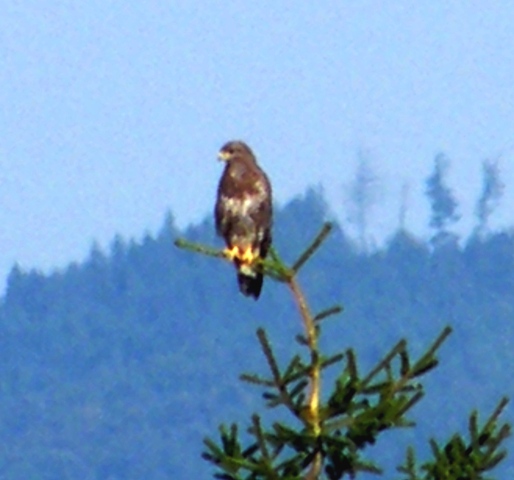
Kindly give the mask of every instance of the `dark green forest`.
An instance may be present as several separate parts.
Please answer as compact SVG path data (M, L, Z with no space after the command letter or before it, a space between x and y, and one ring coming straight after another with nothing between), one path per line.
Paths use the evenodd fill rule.
M94 246L86 260L50 274L12 268L0 310L1 401L0 406L0 478L9 480L42 479L196 479L212 477L212 467L201 458L203 437L216 433L219 423L243 419L261 406L258 393L237 380L241 372L266 369L254 334L259 325L266 328L278 355L289 356L291 339L299 329L290 298L282 286L267 278L261 299L256 303L239 295L232 266L177 249L172 244L177 237L219 246L211 218L179 232L170 212L157 235L147 235L139 241L115 238L107 252ZM477 208L477 230L463 243L450 230L458 206L440 180L445 165L440 160L427 184L427 197L431 201L433 237L426 243L400 228L382 249L375 251L359 248L338 226L302 272L301 281L313 307L342 303L345 312L325 326L324 349L354 348L362 365L372 366L399 338L406 338L413 351L421 352L448 324L455 330L440 351L441 364L426 377L427 397L413 410L417 428L386 434L371 455L387 467L385 478L398 478L393 468L402 462L407 445L414 445L420 456L428 452L428 439L444 440L455 431L466 432L468 413L475 408L487 416L504 394L513 397L514 339L514 232L488 232L487 221L494 196L485 189ZM311 190L275 211L275 247L285 259L293 259L330 215L321 194ZM514 478L514 463L511 455L495 470L496 478ZM514 411L509 405L504 418L511 422Z

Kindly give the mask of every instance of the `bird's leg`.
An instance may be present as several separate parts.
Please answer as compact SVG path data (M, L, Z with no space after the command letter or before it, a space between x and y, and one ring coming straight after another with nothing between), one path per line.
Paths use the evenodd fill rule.
M238 246L233 246L229 248L228 247L224 249L223 253L225 257L232 261L236 258L240 257L240 252Z
M249 246L239 255L239 259L244 263L247 264L251 264L254 262L258 255L256 255L253 251L251 246Z
M241 249L237 246L228 247L224 249L223 253L225 257L231 261L238 260L242 263L247 265L251 265L258 257L258 252L254 252L251 246Z

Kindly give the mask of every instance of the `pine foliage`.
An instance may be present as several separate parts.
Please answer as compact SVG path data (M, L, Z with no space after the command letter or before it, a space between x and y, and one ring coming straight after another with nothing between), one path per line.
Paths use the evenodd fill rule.
M261 261L260 266L266 275L287 286L296 303L304 331L289 343L298 345L286 365L280 365L264 328L257 329L257 338L267 366L268 374L246 373L241 375L241 380L262 390L262 398L267 409L281 409L288 413L288 421L265 422L259 413L252 414L245 434L241 434L237 423L219 426L219 441L206 437L203 458L216 466L214 477L223 480L310 480L354 478L361 472L381 474L381 467L367 457L365 450L381 441L384 449L383 433L389 430L415 427L407 414L424 396L423 377L438 365L437 351L452 331L447 326L419 358L413 359L405 339L400 340L380 361L365 373L361 373L356 352L352 348L327 355L319 349L319 340L325 319L341 312L342 308L336 305L312 314L298 280L298 273L321 245L331 230L331 225L326 223L312 242L291 266L287 266L273 248L269 260ZM502 442L510 435L510 426L498 418L508 401L505 397L484 425L479 426L477 411L471 414L469 422L469 442L456 433L442 446L430 439L433 459L418 465L413 448L408 449L404 465L397 467L406 480L431 480L486 479L483 475L493 469L506 455ZM215 257L225 258L222 251L178 239L176 246ZM323 375L327 369L336 369L335 382L322 393Z

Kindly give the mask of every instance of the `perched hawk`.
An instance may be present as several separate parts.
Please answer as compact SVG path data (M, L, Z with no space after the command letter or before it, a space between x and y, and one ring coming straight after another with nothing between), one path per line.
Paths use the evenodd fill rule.
M225 168L219 183L215 211L215 221L217 233L224 238L227 247L225 251L226 256L233 261L238 272L238 280L240 291L247 296L259 297L263 282L263 275L254 261L260 258L265 258L271 243L272 201L271 187L267 177L257 164L254 154L246 144L240 141L232 141L225 144L220 150L218 158L226 163Z

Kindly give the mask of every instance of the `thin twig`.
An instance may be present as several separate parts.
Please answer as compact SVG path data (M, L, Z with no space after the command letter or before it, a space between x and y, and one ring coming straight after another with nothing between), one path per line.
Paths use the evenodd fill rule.
M318 322L328 317L329 316L337 314L343 311L342 307L338 305L334 306L322 311L316 315L315 315L313 321Z
M228 258L225 255L223 250L221 250L206 246L202 244L195 243L181 238L179 238L174 241L175 246L179 248L185 249L194 252L204 254L208 256L216 257L226 259Z
M403 339L398 342L384 358L377 364L361 382L362 389L380 372L380 371L384 369L387 364L389 364L392 359L401 351L405 348L406 343L407 342Z
M253 427L255 436L263 457L269 465L270 461L270 455L267 447L265 438L262 429L260 421L260 417L255 414L252 417Z
M311 244L293 265L291 268L294 272L298 272L299 270L318 248L325 239L330 232L332 228L332 223L326 222L322 227L320 231Z
M490 430L492 430L494 425L501 413L508 403L509 401L508 397L503 397L489 418L486 422L482 429L482 432L486 433Z
M288 407L293 414L298 417L299 414L280 374L280 371L272 351L264 329L260 328L257 331L257 335L263 351L265 355L273 377L275 386L278 390L283 404Z

